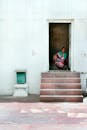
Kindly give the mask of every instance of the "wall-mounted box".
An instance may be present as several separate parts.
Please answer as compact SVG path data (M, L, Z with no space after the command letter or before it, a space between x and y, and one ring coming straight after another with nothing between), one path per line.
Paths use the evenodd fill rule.
M26 82L26 72L16 72L17 84L25 84Z
M13 96L18 97L23 97L28 96L28 86L26 77L26 73L27 71L22 69L22 70L19 69L15 71L15 75L16 81L14 85L14 91Z
M26 84L26 70L16 70L16 84Z

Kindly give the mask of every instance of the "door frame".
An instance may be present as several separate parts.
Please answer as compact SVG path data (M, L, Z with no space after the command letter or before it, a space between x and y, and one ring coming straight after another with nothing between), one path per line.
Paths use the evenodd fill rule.
M73 39L74 35L74 19L47 19L48 27L48 49L49 47L49 23L66 23L70 24L69 27L69 61L70 63L69 62L70 66L70 71L72 71L73 73L74 69L74 37ZM49 55L48 57L48 66L49 64ZM48 50L48 56L49 54L49 48Z

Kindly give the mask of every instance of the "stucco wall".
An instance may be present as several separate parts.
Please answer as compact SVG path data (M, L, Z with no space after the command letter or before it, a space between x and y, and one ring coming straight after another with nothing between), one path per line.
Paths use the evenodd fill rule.
M71 49L72 47L71 57L72 55L72 71L87 72L87 50L86 52L87 44L87 0L34 0L0 0L0 80L0 94L6 95L10 95L13 93L13 89L15 81L15 72L13 72L17 69L26 69L27 71L27 82L29 85L29 93L39 93L40 83L40 76L41 72L49 71L48 70L49 66L48 59L48 50L49 46L48 41L48 24L50 20L54 20L65 19L65 20L69 19L73 19L73 28L71 40L72 42Z

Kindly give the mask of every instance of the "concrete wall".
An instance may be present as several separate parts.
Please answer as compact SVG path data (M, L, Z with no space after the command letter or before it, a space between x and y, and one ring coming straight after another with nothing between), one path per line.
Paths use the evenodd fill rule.
M48 50L49 46L48 41L48 23L53 20L56 21L60 19L63 20L73 19L73 28L71 40L72 42L71 46L72 50L71 54L72 60L72 71L87 72L87 50L86 52L87 44L87 35L86 37L87 31L87 0L35 0L0 0L0 80L0 95L10 95L13 93L13 89L15 81L15 72L13 72L17 69L26 69L27 71L27 81L29 85L29 93L39 93L40 83L40 76L41 72L49 71L48 70L49 66L48 59Z

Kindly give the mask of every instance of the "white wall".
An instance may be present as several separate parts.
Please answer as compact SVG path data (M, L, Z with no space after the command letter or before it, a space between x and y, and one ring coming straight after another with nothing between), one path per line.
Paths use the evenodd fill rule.
M52 20L67 19L73 19L73 33L72 42L73 44L71 45L72 49L72 53L73 71L86 72L87 72L87 50L86 52L87 44L87 35L86 37L87 31L87 1L85 0L53 0L0 0L0 80L0 95L11 95L13 92L13 86L15 82L15 75L14 71L17 69L26 69L27 71L27 81L29 85L29 93L39 93L40 83L40 76L41 72L49 71L48 70L49 66L48 59L48 47L49 49L48 42L48 19Z

